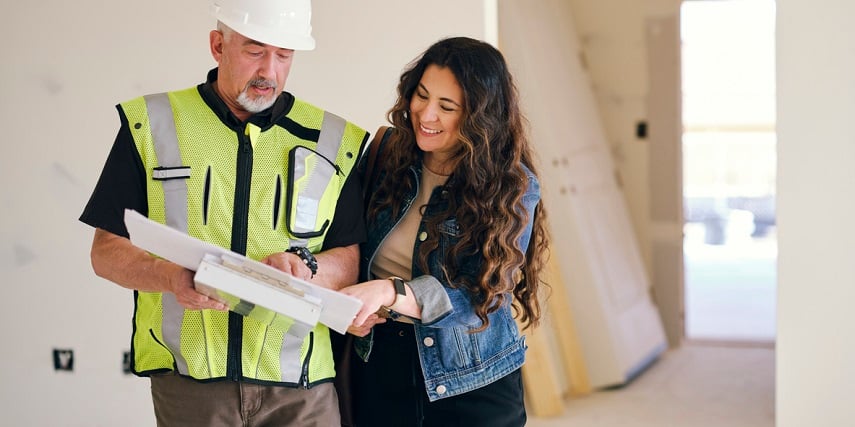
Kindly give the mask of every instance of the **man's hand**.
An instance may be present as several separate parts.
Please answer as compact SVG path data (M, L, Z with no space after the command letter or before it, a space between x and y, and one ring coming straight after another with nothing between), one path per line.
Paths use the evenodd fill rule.
M314 254L318 264L317 273L313 278L311 270L300 257L294 253L282 252L271 254L260 260L262 262L298 278L309 281L314 284L330 289L337 290L356 282L358 270L359 247L356 243L350 246L333 248Z
M379 317L376 313L368 316L366 320L362 325L358 326L353 325L353 324L348 327L347 332L351 334L356 336L363 337L367 335L375 325L385 323L387 319Z
M267 256L260 261L264 263L293 276L308 281L312 279L312 271L297 254L286 252L279 252Z
M228 310L228 306L224 303L216 299L198 292L195 288L192 271L185 269L170 276L170 292L174 294L178 303L182 305L185 309L194 310L210 309L223 311Z
M196 291L193 279L193 272L167 260L155 257L135 246L126 238L111 233L102 229L96 229L91 250L91 260L95 274L126 288L147 292L166 292L173 293L180 304L189 310L210 309L223 311L228 309L227 305Z

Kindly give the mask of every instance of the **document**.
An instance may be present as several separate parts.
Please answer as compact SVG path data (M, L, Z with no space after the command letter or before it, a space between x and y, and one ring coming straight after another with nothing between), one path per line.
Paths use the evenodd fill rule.
M133 210L125 210L125 222L131 241L135 246L196 272L195 281L198 290L229 305L230 310L279 328L287 329L294 328L293 335L307 333L319 322L344 335L362 305L361 301L355 298L300 279L260 262L210 243L200 240L148 218Z
M322 309L322 301L311 294L311 290L288 274L270 275L274 272L256 270L252 264L245 264L244 260L227 255L217 256L206 254L196 271L194 278L196 290L228 305L230 310L284 331L293 336L303 339L318 322Z

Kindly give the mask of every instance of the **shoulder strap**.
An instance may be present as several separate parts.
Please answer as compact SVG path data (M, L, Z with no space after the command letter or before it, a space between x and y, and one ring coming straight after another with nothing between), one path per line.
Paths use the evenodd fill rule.
M378 172L375 167L376 159L380 150L380 146L386 143L393 128L384 126L377 130L379 131L375 135L369 146L368 156L366 160L366 167L364 171L364 178L363 187L365 204L366 208L371 193L373 184Z

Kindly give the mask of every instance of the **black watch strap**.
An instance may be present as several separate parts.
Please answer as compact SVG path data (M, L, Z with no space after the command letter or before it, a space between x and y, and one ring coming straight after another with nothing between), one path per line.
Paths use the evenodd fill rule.
M312 273L313 278L317 272L318 268L317 261L313 254L305 247L291 247L287 249L286 248L285 252L293 253L299 256L305 264L310 269Z

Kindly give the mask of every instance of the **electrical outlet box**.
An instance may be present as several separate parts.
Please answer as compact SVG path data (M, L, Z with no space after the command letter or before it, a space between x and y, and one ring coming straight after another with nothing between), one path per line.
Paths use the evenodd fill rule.
M72 349L53 349L53 355L54 369L57 371L73 371L74 361L74 353Z
M647 121L640 121L636 123L636 137L639 139L646 139L648 135L648 125Z
M122 370L124 374L131 374L131 358L130 353L129 351L125 351L123 352L122 363Z

